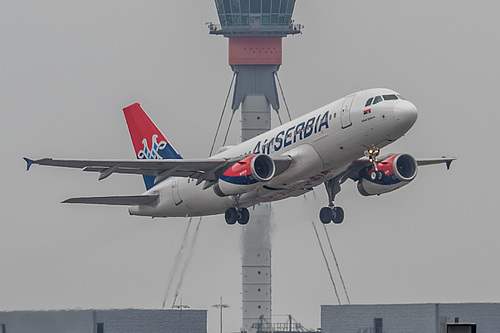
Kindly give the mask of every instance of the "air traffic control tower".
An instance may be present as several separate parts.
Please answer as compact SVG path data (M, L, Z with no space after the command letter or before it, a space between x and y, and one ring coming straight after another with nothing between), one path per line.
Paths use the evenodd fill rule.
M275 76L282 62L282 37L301 33L302 26L293 23L292 16L296 0L215 0L220 25L209 24L210 34L221 35L229 39L229 64L236 76L232 104L233 113L241 107L242 142L271 129L271 108L277 112L280 108L276 84ZM271 207L269 203L257 205L252 211L250 222L244 227L242 247L242 332L261 330L271 324L271 254L270 225Z

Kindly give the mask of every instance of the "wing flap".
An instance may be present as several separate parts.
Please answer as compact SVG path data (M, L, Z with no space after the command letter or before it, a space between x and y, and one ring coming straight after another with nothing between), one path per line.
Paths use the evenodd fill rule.
M153 195L140 195L118 196L111 196L89 197L79 197L66 199L62 203L92 204L113 205L124 205L129 206L142 205L146 205L151 203L158 199L159 195L155 194Z

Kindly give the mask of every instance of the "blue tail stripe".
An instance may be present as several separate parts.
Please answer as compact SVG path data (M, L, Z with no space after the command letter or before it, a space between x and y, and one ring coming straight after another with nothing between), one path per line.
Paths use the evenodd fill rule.
M147 190L151 189L155 184L154 181L155 183L156 176L150 175L143 175L143 179Z
M182 159L182 156L169 144L171 143L167 143L167 145L164 149L160 150L158 150L158 154L164 159Z
M149 158L150 159L157 159L157 155L161 156L162 159L182 159L182 157L168 142L166 146L163 150L158 150L158 148L156 144L153 145L153 149ZM155 186L155 182L156 176L150 175L143 175L143 179L145 184L146 189L148 190Z

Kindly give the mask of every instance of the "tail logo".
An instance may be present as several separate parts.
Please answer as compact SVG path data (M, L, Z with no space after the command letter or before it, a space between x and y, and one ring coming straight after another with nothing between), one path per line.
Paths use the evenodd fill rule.
M167 141L160 141L159 144L157 140L159 135L153 134L152 139L152 145L151 150L149 149L147 140L145 137L142 141L143 145L143 149L138 151L137 155L137 159L163 159L163 157L157 151L165 149L167 145Z

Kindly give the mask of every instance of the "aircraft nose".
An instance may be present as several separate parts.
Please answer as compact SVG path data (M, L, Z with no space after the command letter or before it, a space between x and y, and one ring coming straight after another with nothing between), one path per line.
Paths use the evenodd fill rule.
M412 103L408 101L399 101L394 110L395 117L400 124L403 125L409 129L416 122L418 114L416 106Z

